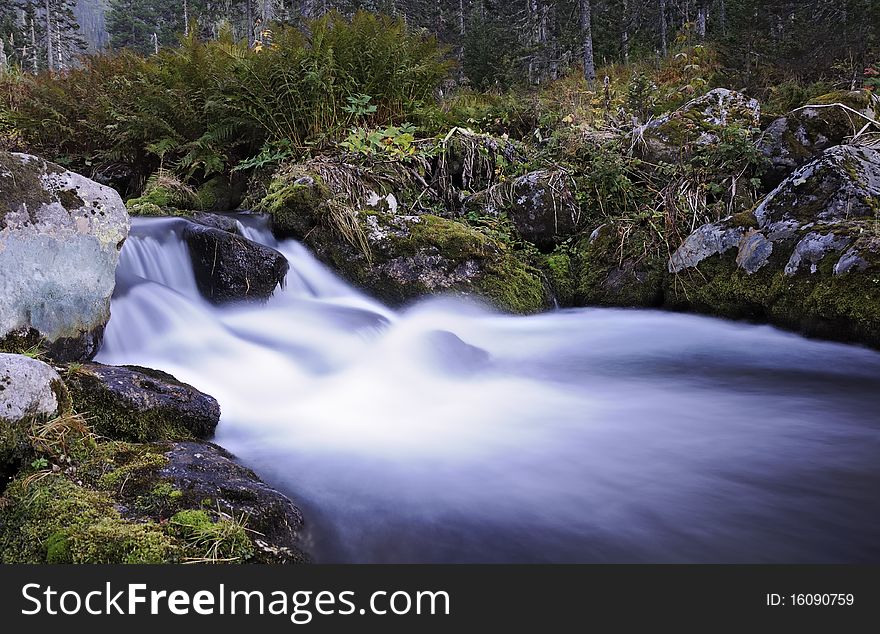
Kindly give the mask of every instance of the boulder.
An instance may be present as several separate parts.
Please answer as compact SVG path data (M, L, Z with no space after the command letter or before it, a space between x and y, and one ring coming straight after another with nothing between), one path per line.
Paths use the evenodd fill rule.
M266 485L253 472L239 465L229 453L211 443L193 442L138 444L112 441L96 443L88 457L63 470L53 470L34 480L25 471L14 479L6 491L0 521L0 563L172 563L187 562L292 563L308 560L299 545L303 521L299 509L286 497Z
M69 405L69 397L60 376L51 366L39 360L21 355L0 353L0 490L5 484L6 479L17 471L26 455L30 453L28 434L32 421L51 417L65 410Z
M145 442L173 439L210 437L219 421L220 409L215 399L161 371L133 366L110 366L92 363L72 367L67 373L66 379L76 411L86 415L97 433L112 439Z
M310 233L305 242L319 257L351 282L391 305L400 305L427 295L440 294L458 294L486 299L499 309L516 313L536 312L548 306L551 300L539 273L494 239L462 222L429 215L399 215L366 209L358 211L343 210L335 225L321 224Z
M736 125L746 128L757 127L760 117L760 104L755 100L737 92L722 88L717 88L685 104L673 112L654 119L639 127L634 133L636 145L648 160L674 162L690 155L696 146L716 144L720 138L719 133L725 127Z
M770 322L816 336L857 341L880 348L880 234L877 229L880 194L880 152L863 147L835 146L791 174L752 211L698 228L670 257L667 268L672 275L666 293L668 306Z
M467 198L464 209L481 214L498 216L507 214L519 236L545 250L549 250L572 235L577 231L580 217L579 207L570 189L568 173L561 171L538 170L519 177L507 183L501 184Z
M589 237L580 240L572 247L571 270L574 279L573 304L579 306L591 305L635 307L656 307L662 304L665 262L661 254L665 252L665 248L658 242L652 229L645 224L624 225L608 222L596 228Z
M182 232L182 236L188 247L198 290L209 301L216 304L249 299L265 300L272 296L276 287L283 285L289 266L285 257L275 250L224 230L194 223L187 223Z
M0 272L0 348L13 349L17 342L40 342L46 346L48 355L59 360L88 359L96 353L107 321L119 252L129 232L129 218L121 199L115 191L54 164L30 155L0 152Z
M880 194L880 152L866 147L844 145L832 147L815 160L801 167L786 179L763 200L753 214L762 228L777 226L788 221L804 222L844 220L861 217L874 217L877 213L877 201Z
M776 119L763 131L757 146L767 158L769 164L762 177L767 186L774 187L796 169L813 160L829 148L843 143L845 139L854 135L869 121L862 116L877 120L880 130L880 114L875 109L870 93L866 91L834 92L812 100L810 104Z

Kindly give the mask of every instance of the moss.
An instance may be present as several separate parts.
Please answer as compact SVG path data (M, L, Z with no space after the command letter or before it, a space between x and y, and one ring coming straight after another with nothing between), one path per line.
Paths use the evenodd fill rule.
M549 300L546 290L537 271L512 256L506 256L487 262L485 274L476 282L476 288L481 295L487 298L498 308L516 314L529 314L537 312L548 306Z
M192 438L192 432L172 414L156 406L140 411L128 405L125 400L108 389L100 379L84 368L68 371L65 378L76 410L87 415L96 433L111 439L138 442L151 442L169 440L184 440ZM162 380L166 380L169 375L159 374Z
M126 205L129 215L147 217L159 217L171 215L178 215L168 210L166 210L151 202L146 202L136 198L126 201Z
M254 556L254 547L243 525L232 519L221 517L215 520L204 510L185 510L175 514L169 521L169 531L181 540L185 545L190 558L212 561L237 562L248 560Z
M730 219L731 225L737 227L759 229L759 224L752 210L746 210L733 215Z
M43 171L40 162L25 162L7 152L0 151L0 192L4 193L0 199L0 230L6 226L5 216L11 212L17 212L24 207L28 211L30 223L36 221L35 211L40 205L52 202L54 198L45 188L41 179Z
M671 278L667 304L670 308L686 308L730 318L765 321L809 335L841 340L855 340L875 346L880 345L880 322L876 319L880 311L880 259L876 255L866 271L832 275L832 269L838 258L830 255L822 260L816 273L803 272L790 276L782 274L795 241L790 241L787 248L776 246L767 265L751 275L736 267L734 252L705 260L694 270L690 270Z
M575 282L573 275L573 267L571 255L567 246L556 247L552 253L542 257L543 270L547 271L550 284L557 302L561 306L570 306L574 304Z
M161 444L138 444L115 441L100 443L89 460L81 466L82 476L98 489L120 494L124 488L132 495L155 485L155 471L167 465L168 461L164 454L166 446Z
M320 176L310 174L296 178L291 182L291 176L276 177L270 182L267 193L257 206L258 210L268 213L271 217L273 230L278 236L303 238L317 223L320 211L331 196L329 189L324 183Z
M5 506L0 524L0 560L4 563L80 562L101 563L149 563L167 561L175 556L175 548L172 541L158 525L149 523L134 523L124 520L114 507L112 499L105 494L82 487L60 475L48 475L39 479L17 478L6 491Z
M69 189L58 192L58 198L63 207L69 211L81 208L85 205L84 201L80 198L75 189Z
M574 286L574 300L576 305L589 305L635 307L655 307L662 304L666 265L665 251L656 243L656 239L649 228L636 223L625 227L609 223L599 228L593 239L584 239L575 245L572 256Z
M131 564L158 564L176 560L181 552L181 548L174 539L165 533L160 525L152 523L134 523L112 518L106 518L92 524L75 526L52 534L47 541L47 563Z

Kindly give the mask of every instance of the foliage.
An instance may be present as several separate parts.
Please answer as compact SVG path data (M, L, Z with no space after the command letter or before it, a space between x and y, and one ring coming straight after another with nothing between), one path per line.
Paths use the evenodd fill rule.
M351 129L347 137L340 143L341 147L350 152L368 157L381 157L391 159L402 159L410 157L416 153L415 136L416 128L408 123L401 126L390 126L380 129L371 129L356 127Z
M24 98L4 110L0 121L12 121L30 150L79 170L94 173L120 166L133 175L126 188L138 192L147 176L162 166L185 180L200 180L235 167L267 164L339 136L355 121L381 126L403 122L409 114L423 107L448 71L445 52L435 38L410 30L403 21L359 12L349 20L333 12L308 24L308 34L290 27L277 32L272 47L256 53L224 32L216 41L201 41L192 33L177 49L166 49L147 59L129 52L86 58L82 67L60 76L40 75L23 81Z

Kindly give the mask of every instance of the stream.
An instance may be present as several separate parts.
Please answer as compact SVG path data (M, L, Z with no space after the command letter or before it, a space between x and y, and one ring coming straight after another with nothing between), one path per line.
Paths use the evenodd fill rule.
M500 315L477 303L453 298L432 298L394 311L349 286L295 241L276 242L260 218L238 215L245 236L280 250L291 264L286 286L267 301L216 307L199 297L179 219L136 219L123 249L100 363L147 365L170 373L218 399L223 413L214 439L301 507L307 522L306 548L317 562L880 562L880 354L864 348L807 339L769 327L659 311L586 308L554 311L527 317Z

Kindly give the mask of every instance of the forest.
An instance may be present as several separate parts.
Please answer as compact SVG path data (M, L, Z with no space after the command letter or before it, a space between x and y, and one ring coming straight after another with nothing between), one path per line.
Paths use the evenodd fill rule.
M878 562L876 409L880 375L880 6L877 0L62 0L4 0L0 8L0 404L0 557L3 563L333 562Z

